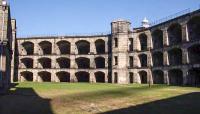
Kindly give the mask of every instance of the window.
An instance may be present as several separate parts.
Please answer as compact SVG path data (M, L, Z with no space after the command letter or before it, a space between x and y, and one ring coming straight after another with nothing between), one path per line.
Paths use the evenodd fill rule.
M115 65L118 65L118 57L116 56L114 57L115 61Z
M129 63L131 69L133 66L133 56L130 56L129 59Z
M115 47L118 47L118 40L119 39L115 38L114 37Z
M116 72L114 72L114 83L118 83L118 73Z
M130 41L129 46L129 51L133 51L133 38L129 38L129 43Z

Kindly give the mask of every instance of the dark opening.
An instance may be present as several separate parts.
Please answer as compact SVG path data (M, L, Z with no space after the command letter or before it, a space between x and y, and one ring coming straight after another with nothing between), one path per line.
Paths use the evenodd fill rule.
M96 72L95 74L96 82L103 83L105 82L105 74L102 72Z
M182 28L180 24L176 23L177 24L172 24L168 29L168 35L169 41L169 45L176 45L181 43L182 41Z
M70 82L70 73L66 72L60 72L56 73L56 74L60 82Z
M130 83L134 83L134 74L131 72L130 71L129 76Z
M71 45L70 44L68 41L60 41L57 43L60 53L61 54L70 54Z
M145 34L140 34L139 37L141 47L141 51L146 51L147 49L147 35Z
M95 42L96 50L97 54L104 54L105 52L105 41L100 39L96 41Z
M188 48L189 60L191 64L196 64L200 63L200 45L198 44L196 45L194 45Z
M51 68L51 59L47 58L41 58L37 61L39 61L39 63L42 67L43 68Z
M31 42L25 42L21 45L23 46L25 50L27 55L33 55L34 53L34 44Z
M89 76L90 78L90 74L87 72L77 72L75 75L77 79L78 82L89 82L90 81Z
M51 42L45 41L43 41L39 43L39 45L41 49L43 55L48 55L52 54L52 46Z
M114 83L118 83L118 73L116 72L114 72Z
M133 68L133 56L129 56L129 62L130 68Z
M163 48L163 31L161 30L155 30L152 34L153 44L153 48L156 49Z
M105 58L102 57L99 57L95 58L96 69L97 68L105 68Z
M147 72L145 71L140 71L139 73L142 85L143 84L147 84Z
M159 66L163 66L163 53L161 52L157 52L153 53L153 66L158 67Z
M170 86L171 85L182 85L183 83L183 74L181 70L177 69L172 69L174 70L170 70L168 75L169 77Z
M114 38L115 46L116 49L118 46L118 38Z
M133 38L129 38L129 51L133 51Z
M76 63L79 69L80 68L84 68L82 69L89 68L90 68L90 59L82 57L76 59Z
M90 52L90 43L88 41L82 40L77 42L76 41L76 45L78 50L78 54L89 54Z
M33 81L33 73L32 72L24 71L26 72L22 72L21 75L22 76L24 77L25 81Z
M169 56L169 64L172 65L181 65L182 63L182 50L177 48L175 48L173 49L168 52Z
M25 58L21 59L21 62L24 64L25 68L33 68L33 59L29 58Z
M192 41L200 39L200 16L196 16L198 17L193 17L188 23L188 27L189 39Z
M147 55L145 54L141 54L140 56L139 54L140 64L141 62L141 67L147 67Z
M200 68L192 68L194 69L190 69L188 73L190 75L187 76L188 84L188 85L193 86L198 86L199 88L200 84Z
M44 82L51 82L51 73L44 71L45 72L40 72L37 74L41 77L41 81Z
M153 83L156 84L164 84L164 75L163 71L159 70L155 70L154 72L153 70Z
M59 65L59 68L70 68L70 59L62 57L60 58L58 58L57 61Z

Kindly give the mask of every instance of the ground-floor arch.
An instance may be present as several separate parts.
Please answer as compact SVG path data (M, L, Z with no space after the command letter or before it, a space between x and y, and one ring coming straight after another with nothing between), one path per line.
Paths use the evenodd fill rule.
M156 84L164 84L164 74L162 70L156 70L154 71L153 72L153 83Z
M140 71L139 73L140 79L142 84L147 84L147 72L145 71Z
M75 75L78 83L79 82L89 82L90 80L90 74L89 73L84 71L82 71L75 73Z
M38 73L39 78L39 82L51 82L51 73L46 71L43 71Z
M28 71L23 71L25 72L21 72L21 75L22 81L33 81L33 73Z
M97 84L98 82L101 83L105 83L105 73L103 72L99 72L101 71L95 73L95 77Z
M187 82L188 80L187 84L191 86L200 86L200 68L193 68L188 71Z
M170 69L168 74L169 80L169 84L172 85L183 85L183 72L179 69L172 69L171 71Z
M56 75L60 83L61 82L70 82L70 73L62 71L61 72L57 72Z

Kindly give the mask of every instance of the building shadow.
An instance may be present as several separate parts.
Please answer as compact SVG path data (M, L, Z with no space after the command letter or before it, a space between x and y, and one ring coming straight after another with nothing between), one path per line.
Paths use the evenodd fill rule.
M0 96L0 114L53 114L50 103L50 99L46 99L41 97L35 92L33 88L25 88L15 87L13 91L12 88L7 94L1 95ZM15 84L11 86L16 86L16 84Z
M186 94L180 96L172 97L172 98L155 101L149 103L133 106L126 108L119 109L113 110L107 112L99 113L100 114L200 114L200 92L196 92L192 93Z

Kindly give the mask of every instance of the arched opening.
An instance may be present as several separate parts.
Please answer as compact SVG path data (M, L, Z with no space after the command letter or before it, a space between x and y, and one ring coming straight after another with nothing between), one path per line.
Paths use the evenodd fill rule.
M105 73L103 72L99 72L101 71L95 73L95 78L97 83L105 83Z
M168 29L168 35L169 41L169 45L176 45L181 43L182 41L182 28L180 24L176 23L174 24L172 24Z
M59 66L59 68L70 68L70 59L62 57L57 59L56 60Z
M199 39L200 39L200 16L195 16L197 17L193 17L188 23L188 27L189 39L192 41Z
M168 74L169 80L170 85L183 85L183 74L181 70L179 69L172 69L174 70L170 70Z
M76 41L76 45L78 50L78 54L89 54L90 52L90 43L88 41L82 40L77 42Z
M130 84L134 83L134 74L131 72L129 72L129 82Z
M51 59L49 58L41 58L39 59L38 60L39 64L41 68L51 68Z
M140 44L141 48L141 51L146 51L147 49L147 35L143 33L144 34L140 34L139 37Z
M175 49L170 49L172 50L168 51L169 59L169 64L172 65L181 65L182 63L182 50L177 48L173 48Z
M141 54L140 56L139 54L140 64L141 62L141 67L147 67L147 55L145 54Z
M196 44L198 45L194 45L188 48L188 52L189 60L190 64L196 64L200 63L200 44Z
M23 77L24 81L33 81L33 73L28 71L23 71L25 72L21 72L21 76Z
M97 68L105 68L105 58L102 57L99 57L95 58L96 69Z
M105 52L105 41L101 39L95 41L96 50L97 54L104 54Z
M52 43L48 41L43 41L39 43L40 48L43 55L48 55L52 54Z
M155 30L152 34L153 44L153 48L156 49L163 48L163 31L158 29L159 30Z
M60 82L70 82L70 73L62 71L61 72L57 72L56 75L58 78Z
M82 72L77 72L75 75L77 79L78 82L89 82L90 80L90 74L88 72L80 71Z
M200 86L200 68L193 68L189 70L187 78L188 84L188 85L193 86Z
M21 44L23 45L21 46L23 46L25 50L27 55L33 55L34 53L34 44L31 42L25 42Z
M118 73L116 72L114 72L114 83L118 83Z
M33 68L33 59L31 58L23 58L22 60L21 58L21 63L22 63L24 67L22 68Z
M70 42L66 41L60 41L57 43L58 49L59 47L60 54L70 54L71 46Z
M142 84L147 84L147 72L145 71L140 71L139 73L140 79Z
M75 60L78 67L78 68L83 69L91 68L90 67L90 59L82 57L78 58Z
M153 54L153 66L156 67L163 66L163 53L161 52L156 52L154 53Z
M156 84L164 84L164 74L162 70L156 70L154 71L153 72L153 83Z
M46 71L41 71L43 72L39 72L38 75L40 78L40 82L51 82L51 73L50 73Z

